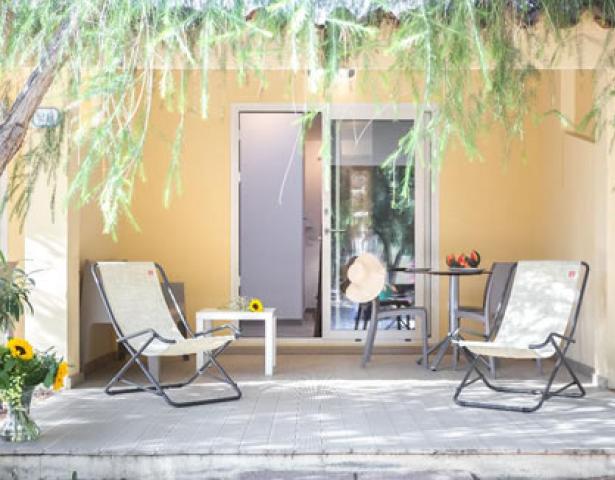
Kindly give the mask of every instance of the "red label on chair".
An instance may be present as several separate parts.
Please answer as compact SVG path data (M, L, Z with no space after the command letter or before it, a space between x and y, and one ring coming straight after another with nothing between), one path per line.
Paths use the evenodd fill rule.
M154 271L152 270L148 270L148 272L147 272L149 276L153 276L154 275Z
M577 272L575 271L569 271L568 274L568 278L570 279L574 279L576 276Z

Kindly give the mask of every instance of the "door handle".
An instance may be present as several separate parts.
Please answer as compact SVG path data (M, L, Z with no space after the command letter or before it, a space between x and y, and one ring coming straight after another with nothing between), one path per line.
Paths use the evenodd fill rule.
M335 229L325 228L325 234L329 234L332 233L336 234L339 233L343 233L347 231L346 229Z

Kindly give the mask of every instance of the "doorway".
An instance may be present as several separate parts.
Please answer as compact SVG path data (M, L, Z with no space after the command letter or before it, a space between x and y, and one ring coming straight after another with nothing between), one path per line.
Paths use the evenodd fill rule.
M432 318L437 318L436 291L428 278L396 271L405 267L429 265L438 258L432 230L434 222L432 206L435 189L427 169L415 164L408 166L405 158L396 158L390 168L382 170L381 165L396 149L400 139L414 126L415 110L407 106L379 107L368 105L329 106L321 112L304 133L301 124L302 112L290 111L286 106L234 106L232 131L234 140L233 164L232 291L236 295L261 298L266 305L276 307L279 320L278 335L284 337L361 341L365 336L365 322L360 307L347 301L341 291L344 266L352 256L365 252L375 253L390 270L388 282L417 304L426 305L432 309ZM412 321L401 328L393 322L382 322L378 339L390 342L412 342L422 335ZM256 322L246 322L241 326L245 337L263 336L263 327ZM324 135L330 135L330 159L322 160ZM409 190L405 196L399 195L405 184ZM429 147L426 143L424 156L428 159Z
M366 252L376 255L388 270L387 287L382 300L394 292L396 297L412 304L425 305L435 312L430 277L405 273L403 268L428 266L437 261L432 233L432 201L434 191L430 187L430 173L426 167L429 157L429 144L424 145L424 162L408 161L402 153L393 158L401 139L414 127L417 112L409 106L344 105L330 107L326 128L331 132L331 159L328 175L329 181L323 184L323 335L327 338L360 341L365 338L369 309L349 302L343 294L344 269L351 258ZM414 342L423 334L412 319L402 322L393 317L390 322L380 322L378 339L395 342ZM381 167L386 160L388 168Z
M239 138L238 219L239 280L238 291L240 296L248 298L258 297L267 306L275 306L278 319L278 335L282 337L312 338L319 335L317 312L318 277L320 268L321 194L320 165L317 153L320 147L319 132L310 128L304 137L300 113L285 111L240 111L238 115ZM242 322L242 337L259 337L264 335L264 326L257 322Z

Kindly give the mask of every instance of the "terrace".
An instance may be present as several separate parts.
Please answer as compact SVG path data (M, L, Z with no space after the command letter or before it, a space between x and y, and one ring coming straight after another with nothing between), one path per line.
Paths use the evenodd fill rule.
M182 478L407 478L409 471L418 478L597 478L610 475L615 467L613 444L615 424L612 414L615 403L614 394L589 386L588 395L584 400L554 399L537 415L460 408L450 401L461 372L445 371L434 373L417 366L409 355L377 355L368 369L357 368L357 355L280 355L276 377L269 379L262 376L260 356L229 354L223 363L240 384L244 395L241 401L183 409L170 409L157 397L145 394L107 397L101 389L118 364L101 370L78 387L34 406L34 414L44 433L36 443L0 446L0 467L6 475L15 468L21 478L68 478L74 470L79 478L161 478L161 472ZM523 364L503 366L500 374L534 382L538 379ZM163 378L177 378L188 372L193 363L178 361L164 367ZM183 393L182 398L199 398L207 387L200 382Z
M16 444L0 441L0 477L23 479L110 478L392 478L600 478L615 474L615 344L615 116L613 62L615 1L395 2L169 2L93 0L59 8L54 0L0 6L0 20L12 26L0 48L0 250L4 256L0 280L17 265L32 274L27 303L17 314L0 302L0 326L6 337L25 338L42 356L51 346L70 368L66 389L34 400L31 416L41 429L40 439ZM217 358L244 394L237 401L176 409L148 393L107 396L103 389L133 352L128 340L118 347L114 308L97 287L92 264L145 264L155 277L154 261L165 269L176 304L164 289L171 316L184 333L233 321L243 333ZM523 289L529 297L513 331L522 336L559 311L551 300L566 282L580 288L576 269L586 261L591 268L578 317L571 302L569 319L579 319L567 357L588 392L584 398L551 398L534 414L463 408L452 399L467 367L464 355L455 369L455 348L435 348L460 333L473 340L500 332L519 265L574 264L557 288ZM496 381L533 388L547 383L554 357L543 360L540 374L533 359L499 360ZM348 293L351 266L364 254L374 255L384 271L376 296L359 300ZM195 351L182 357L147 356L152 375L170 383L195 371ZM113 298L124 293L132 317L144 318L160 298L140 295L131 279L116 289ZM451 273L448 256L480 251L480 265L457 278ZM222 389L199 381L176 393L183 401L221 394ZM512 266L504 288L488 309L489 286L497 266ZM375 310L385 305L416 310L375 322ZM467 398L497 403L501 396L472 384ZM455 316L460 307L484 307L486 321ZM268 310L248 315L242 302L259 298ZM424 346L432 349L431 370L416 364ZM7 402L7 377L0 375L0 393ZM569 382L560 371L554 389ZM144 380L134 365L127 376ZM373 357L365 346L375 338ZM16 357L3 347L0 358Z

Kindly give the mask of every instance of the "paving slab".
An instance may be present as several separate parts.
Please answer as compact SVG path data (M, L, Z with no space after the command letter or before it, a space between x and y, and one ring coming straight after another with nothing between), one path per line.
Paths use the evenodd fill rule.
M0 444L0 478L69 478L73 470L82 478L163 478L241 478L283 478L290 471L297 475L289 478L308 478L319 473L328 478L414 478L430 480L444 478L521 478L539 471L537 478L586 478L615 475L615 394L587 384L588 395L582 399L554 398L535 414L528 414L463 408L454 404L451 397L463 372L447 370L432 373L416 365L413 357L401 355L375 356L369 367L362 370L358 356L283 355L274 378L263 377L258 357L245 355L227 355L222 362L241 387L244 395L239 401L180 409L171 408L155 395L142 393L109 397L100 389L117 364L97 373L79 388L64 392L34 406L32 414L44 433L38 441L26 444ZM499 377L527 383L540 383L532 364L516 362L501 367ZM163 365L163 377L176 379L191 372L193 362L177 362ZM207 383L198 383L178 393L185 399L223 391ZM472 395L487 399L492 393L477 389ZM165 472L165 477L147 476Z

